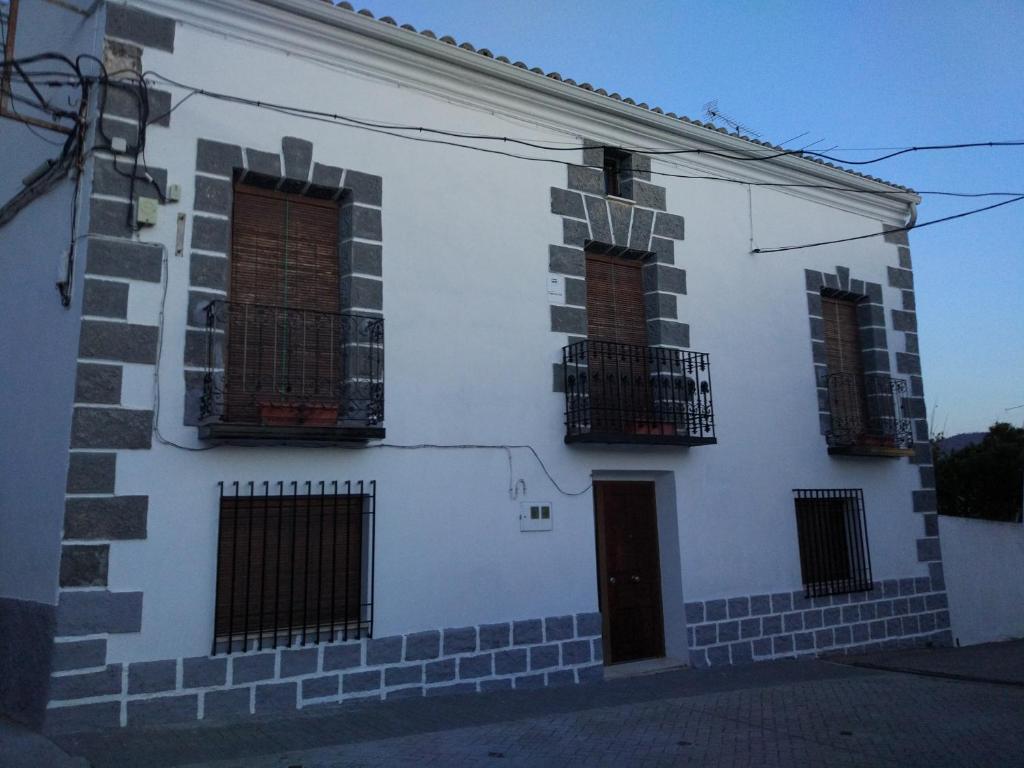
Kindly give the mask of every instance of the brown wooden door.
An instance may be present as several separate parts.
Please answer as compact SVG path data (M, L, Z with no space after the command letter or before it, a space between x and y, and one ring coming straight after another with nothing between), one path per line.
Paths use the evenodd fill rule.
M856 306L853 301L822 296L823 321L830 397L830 408L833 418L833 427L853 438L858 438L866 431L867 413L865 387Z
M664 637L657 521L654 486L652 482L594 482L595 515L596 521L599 594L603 622L605 659L613 663L664 656Z
M590 398L591 414L595 432L633 433L638 425L649 421L652 401L647 346L647 335L641 265L640 261L590 254L587 258L586 284L589 352Z
M339 214L337 203L236 184L234 191L230 272L230 311L227 337L226 382L228 420L256 424L266 409L299 403L336 404L341 396L341 322L338 316L340 297L338 252Z

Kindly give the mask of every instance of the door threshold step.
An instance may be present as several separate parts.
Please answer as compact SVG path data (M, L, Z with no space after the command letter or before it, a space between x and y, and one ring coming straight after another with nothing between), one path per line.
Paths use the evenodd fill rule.
M604 673L604 679L609 680L648 675L686 668L690 665L677 658L663 657L661 658L648 659L632 662L627 662L605 666Z

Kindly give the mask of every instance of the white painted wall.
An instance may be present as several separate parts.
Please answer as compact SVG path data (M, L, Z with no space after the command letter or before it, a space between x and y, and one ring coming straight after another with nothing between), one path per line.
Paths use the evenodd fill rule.
M81 310L81 269L69 308L62 307L56 286L61 258L70 245L73 183L68 179L32 203L0 230L0 373L4 401L0 411L0 596L55 604L71 412ZM53 49L92 52L97 23L47 2L22 2L20 8L15 53L18 58ZM63 142L63 135L0 118L0 206L22 188L21 180L46 159L56 157L60 148L46 141ZM85 231L86 221L81 222L79 231Z
M146 159L183 187L182 205L161 208L159 225L144 236L170 250L161 379L160 431L172 441L197 446L195 429L182 427L182 372L189 259L173 256L174 216L193 200L196 141L205 138L276 152L284 135L312 140L315 161L382 175L384 182L384 292L388 443L531 444L565 490L586 489L593 473L635 472L674 477L683 600L692 600L798 589L801 585L792 489L799 487L863 487L875 579L927 575L914 550L923 523L909 508L918 470L905 460L829 458L819 431L803 270L850 266L853 277L886 284L886 266L896 264L897 248L881 239L788 254L750 255L751 215L744 187L658 177L668 189L668 210L686 216L687 240L677 246L677 264L688 272L689 295L680 300L680 319L691 324L692 348L711 353L719 445L699 448L570 448L563 444L563 396L552 392L550 377L566 338L549 331L548 245L562 242L562 220L549 212L549 188L566 186L566 168L408 141L195 97L174 112L171 129L151 128ZM555 502L552 533L519 533L517 500L509 498L508 459L503 451L221 447L198 454L155 443L152 451L123 451L118 460L117 493L150 495L148 539L113 543L110 559L110 588L145 591L142 633L110 637L111 662L206 654L211 641L219 481L374 479L378 482L375 634L597 610L591 494L563 496L549 483L527 450L513 450L513 478L526 480L526 499ZM373 72L405 66L383 57L367 70L365 49L341 48L345 58L307 57L300 39L290 53L227 35L231 18L211 30L179 23L174 54L146 50L144 65L174 79L213 90L375 119L565 142L590 137L645 147L660 139L641 126L568 117L537 96L465 78L449 80L422 66L383 76ZM758 190L752 200L754 243L769 246L874 232L899 222L896 206L842 210L830 199ZM125 366L124 405L152 406L151 366ZM159 313L159 289L133 283L128 322L156 324ZM663 160L654 167L682 174L700 169L692 161ZM885 288L887 308L900 307L898 292ZM149 3L163 13L174 4Z
M951 626L955 640L962 646L1024 637L1024 527L1019 523L1008 523L940 515L939 524L943 554L944 570L950 606Z

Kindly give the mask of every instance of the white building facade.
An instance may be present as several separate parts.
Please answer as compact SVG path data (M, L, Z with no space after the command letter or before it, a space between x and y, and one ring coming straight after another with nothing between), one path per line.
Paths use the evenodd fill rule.
M2 664L22 671L3 694L6 710L55 730L242 716L362 698L429 695L600 680L605 664L662 656L699 666L950 641L906 231L919 199L910 191L793 155L748 163L771 148L444 39L316 0L151 0L70 10L41 1L21 4L15 55L58 48L147 72L148 121L130 86L93 89L87 151L76 203L71 176L0 229L4 363L12 412L4 416L3 561L0 565L2 619L28 641L6 640ZM4 179L21 178L52 151L18 129L1 161ZM51 285L73 204L79 245L66 309ZM890 231L844 244L772 253L757 250ZM535 147L471 137L527 138Z

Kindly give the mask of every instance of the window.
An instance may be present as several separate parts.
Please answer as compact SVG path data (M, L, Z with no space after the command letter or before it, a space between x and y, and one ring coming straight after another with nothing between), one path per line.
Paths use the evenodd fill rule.
M243 651L257 647L326 642L372 636L375 483L236 483L221 488L213 653Z
M212 302L207 309L205 346L207 371L199 406L200 438L222 441L296 440L330 442L357 441L384 437L383 410L384 319L377 313L359 314L345 309L366 293L372 307L373 289L364 289L358 278L340 278L342 211L336 202L235 183L232 216L229 298Z
M239 185L235 189L231 255L230 298L232 306L227 333L226 406L229 420L252 423L298 421L300 410L303 421L336 422L343 380L339 342L341 331L338 244L339 211L337 203Z
M909 421L903 416L901 400L906 394L906 382L882 372L865 373L862 357L864 350L858 318L858 301L823 293L821 298L825 357L827 373L823 386L827 387L830 418L830 427L827 436L830 452L864 455L908 456L911 438ZM877 333L876 329L866 334L869 340Z
M873 589L862 489L799 489L794 491L801 568L806 595L810 597L865 591Z
M623 196L623 176L631 167L631 155L611 148L605 147L603 161L605 188L606 195Z

